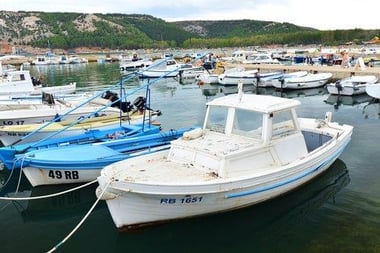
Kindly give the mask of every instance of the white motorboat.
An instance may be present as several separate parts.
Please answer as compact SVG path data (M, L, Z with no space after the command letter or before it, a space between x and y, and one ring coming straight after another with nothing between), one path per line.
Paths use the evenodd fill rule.
M203 84L218 84L218 78L220 74L207 72L207 71L202 72L204 73L200 73L197 77L196 75L196 80L198 80L198 84L202 85Z
M199 85L208 84L218 84L219 82L219 75L223 74L224 73L228 73L236 70L235 68L229 69L225 69L223 64L219 62L218 63L215 69L209 69L205 68L202 73L200 73L195 77L198 82Z
M5 76L0 79L0 96L4 97L5 96L13 97L16 96L21 96L40 95L44 92L54 95L59 94L70 94L76 92L76 83L71 83L67 85L57 86L43 87L36 79L32 79L28 70L16 70L12 71L8 71Z
M171 78L175 77L179 75L180 71L188 71L193 69L197 69L200 67L194 67L193 65L189 64L181 64L177 63L174 59L170 58L166 58L164 59L160 59L156 60L148 67L141 68L138 72L137 72L140 78Z
M37 55L35 59L30 63L33 65L50 65L59 64L59 59L53 54L49 52L45 54L47 55Z
M45 94L44 99L45 103L33 104L16 104L0 105L0 126L4 126L32 124L38 124L46 122L46 121L75 120L79 117L88 115L99 110L102 111L98 114L107 115L120 113L120 108L109 107L102 110L105 104L111 102L107 99L99 98L88 103L84 104L83 101L83 97L77 97L73 100L67 99L56 99L50 94Z
M297 89L314 88L321 87L325 85L332 76L332 73L322 73L310 74L310 73L305 76L299 77L294 77L285 79L283 82L273 83L274 88L285 89Z
M171 142L170 150L147 155L118 162L105 167L98 178L99 186L96 192L98 196L105 200L114 222L117 228L126 230L168 221L227 211L245 207L282 195L308 182L328 169L344 150L350 141L353 129L351 125L342 125L331 121L331 113L326 113L325 119L305 118L297 118L296 108L301 103L297 100L252 94L242 94L240 85L240 93L221 97L208 102L204 126L184 134L182 138Z
M185 68L181 68L181 69L176 77L180 82L183 81L187 80L194 81L201 73L202 75L204 70L203 67L191 67L187 69Z
M341 95L348 95L348 96L367 93L366 92L366 87L368 84L372 84L377 82L378 78L374 75L356 75L349 77L339 80L336 82L327 84L327 89L330 94Z
M131 60L125 60L120 63L120 72L123 74L127 74L131 72L136 71L145 67L148 67L153 64L153 61L149 59L143 59L139 58L135 59L132 58Z
M257 75L258 71L257 69L251 70L245 70L245 69L241 67L237 67L229 70L218 76L218 82L220 85L229 86L237 86L240 81L243 85L255 85L257 81Z
M367 84L365 90L368 95L374 98L379 99L380 99L380 83L375 83L371 84Z
M271 55L272 54L251 54L253 55L249 55L246 60L243 60L243 63L246 64L274 64L278 65L281 64L277 59L273 59Z
M0 126L0 141L4 146L8 146L14 143L22 144L30 142L34 142L45 138L54 139L73 136L83 134L90 130L101 130L101 131L117 127L121 125L142 124L144 117L147 124L148 123L156 120L161 113L160 111L147 110L147 114L141 113L140 109L137 109L127 113L122 113L113 111L104 113L99 113L94 116L88 118L84 118L81 122L77 123L81 118L75 120L67 120L59 122L34 124L12 125L6 125Z

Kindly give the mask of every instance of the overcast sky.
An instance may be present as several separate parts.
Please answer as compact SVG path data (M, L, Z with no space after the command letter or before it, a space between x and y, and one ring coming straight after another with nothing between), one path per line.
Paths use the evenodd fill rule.
M288 22L296 25L316 28L322 30L347 29L361 28L364 29L380 29L379 11L376 0L0 0L0 10L17 11L69 12L90 13L111 13L134 14L146 14L169 21L190 20L222 20L245 19L282 22Z

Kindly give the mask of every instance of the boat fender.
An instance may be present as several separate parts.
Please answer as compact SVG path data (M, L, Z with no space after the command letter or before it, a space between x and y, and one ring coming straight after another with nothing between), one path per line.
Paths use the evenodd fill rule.
M119 195L106 191L103 193L103 197L102 195L101 200L109 200L114 199ZM99 198L99 195L100 197L103 190L100 187L99 185L96 189L95 193L96 193L97 198Z
M203 130L201 128L197 128L186 132L184 132L183 137L184 140L190 140L198 138L202 136L203 136Z
M53 122L61 122L61 117L57 112L56 115L54 117Z

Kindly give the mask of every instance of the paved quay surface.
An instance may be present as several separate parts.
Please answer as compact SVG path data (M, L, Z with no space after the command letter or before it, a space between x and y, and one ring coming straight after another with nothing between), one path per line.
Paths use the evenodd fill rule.
M311 73L317 73L330 72L334 75L332 78L336 79L340 79L354 75L375 75L380 81L380 67L367 67L364 69L359 68L361 67L356 67L344 68L339 65L328 66L326 65L304 65L302 64L298 65L294 65L260 64L243 64L229 63L225 63L225 68L227 69L235 67L241 66L248 70L249 69L257 69L262 72L275 71L283 71L287 73L298 71L307 71Z

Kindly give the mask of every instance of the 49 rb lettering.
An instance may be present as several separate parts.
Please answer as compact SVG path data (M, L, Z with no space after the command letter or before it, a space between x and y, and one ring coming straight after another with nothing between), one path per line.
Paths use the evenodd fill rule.
M48 175L50 178L55 179L64 179L68 180L79 179L79 175L78 171L65 171L53 170L49 170Z
M198 203L202 201L203 197L199 196L186 196L183 198L161 198L160 200L160 204L185 204Z

